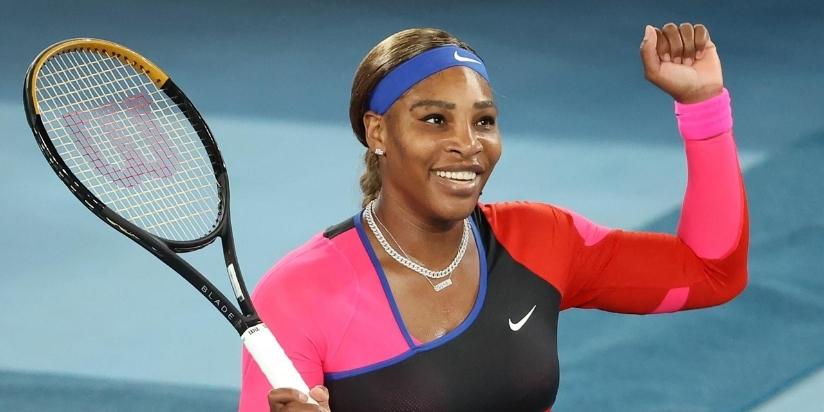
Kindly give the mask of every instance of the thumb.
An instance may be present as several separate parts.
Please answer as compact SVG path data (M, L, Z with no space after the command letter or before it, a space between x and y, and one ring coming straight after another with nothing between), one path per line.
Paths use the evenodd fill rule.
M644 37L641 43L640 48L641 59L647 76L658 71L661 63L656 49L657 47L657 35L655 29L649 25L645 25Z
M328 389L324 386L320 385L317 385L310 390L309 395L317 402L319 406L322 411L329 411L330 409L329 401L330 397Z

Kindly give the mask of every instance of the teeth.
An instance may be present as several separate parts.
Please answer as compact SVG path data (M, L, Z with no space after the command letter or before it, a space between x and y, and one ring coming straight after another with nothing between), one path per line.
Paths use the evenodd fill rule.
M470 181L475 179L477 175L475 172L469 171L459 171L455 172L451 171L436 171L436 175L445 178L455 180L466 181Z

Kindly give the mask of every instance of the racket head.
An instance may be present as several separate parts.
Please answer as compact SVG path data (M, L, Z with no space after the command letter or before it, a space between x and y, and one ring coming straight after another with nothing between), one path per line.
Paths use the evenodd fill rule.
M24 85L24 104L28 121L40 148L54 170L76 197L106 223L150 249L142 238L155 237L175 252L191 251L204 247L228 230L229 187L223 160L212 133L195 107L163 70L146 58L122 45L101 39L79 38L58 42L39 54L29 68Z

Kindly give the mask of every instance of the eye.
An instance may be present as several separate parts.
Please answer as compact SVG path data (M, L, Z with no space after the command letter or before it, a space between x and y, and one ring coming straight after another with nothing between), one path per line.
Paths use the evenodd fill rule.
M492 116L485 116L478 120L476 124L481 127L489 128L493 127L496 123L496 119Z
M444 124L446 120L445 117L439 114L432 114L425 116L422 120L427 123L436 125L440 125Z

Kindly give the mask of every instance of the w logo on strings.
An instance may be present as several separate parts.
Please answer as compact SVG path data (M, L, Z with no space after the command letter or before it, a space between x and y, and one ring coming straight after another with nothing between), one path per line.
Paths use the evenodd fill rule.
M97 172L121 187L130 188L140 185L145 177L156 178L169 178L179 171L181 159L167 136L156 123L150 107L150 99L144 94L137 94L121 100L102 105L87 111L66 113L63 117L63 125L72 135L83 157L92 165ZM151 154L152 160L147 158L146 153ZM119 158L116 165L110 162Z

